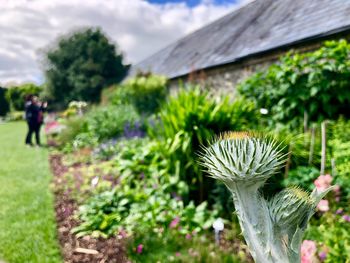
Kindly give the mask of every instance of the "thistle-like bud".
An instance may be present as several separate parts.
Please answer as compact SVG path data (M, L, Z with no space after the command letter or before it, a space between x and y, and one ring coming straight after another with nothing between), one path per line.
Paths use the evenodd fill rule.
M270 200L269 205L269 209L273 223L281 228L287 228L290 226L299 226L300 228L304 227L309 217L310 213L313 213L315 206L315 202L307 192L299 188L295 187L291 187L283 190L277 194Z
M284 162L284 158L285 156L279 146L273 139L245 132L230 132L222 135L210 146L204 149L204 152L202 158L202 164L207 168L208 172L212 177L220 180L226 183L241 181L247 182L247 180L251 182L258 181L265 181L279 170Z

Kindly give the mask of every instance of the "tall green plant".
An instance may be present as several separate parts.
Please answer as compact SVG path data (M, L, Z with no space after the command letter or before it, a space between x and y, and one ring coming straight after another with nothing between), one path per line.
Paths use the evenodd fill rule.
M155 130L163 136L167 140L173 164L179 164L181 171L182 178L191 186L191 198L197 200L202 201L212 189L212 183L208 179L204 179L200 168L197 162L198 161L197 154L201 145L205 144L211 138L213 133L217 133L230 130L238 130L256 127L259 115L257 113L253 104L242 100L231 101L228 96L215 98L208 93L200 90L198 86L188 90L180 90L176 96L170 98L167 103L163 106L160 112L161 127L156 126Z
M269 200L265 199L260 192L267 179L274 175L283 165L285 156L277 143L271 139L246 133L227 133L220 138L210 146L205 148L203 156L203 165L207 168L210 175L214 178L224 182L231 192L243 234L256 263L296 263L300 262L300 251L302 239L309 220L314 213L317 205L321 199L331 188L319 193L316 189L310 194L298 188L287 188L278 193Z

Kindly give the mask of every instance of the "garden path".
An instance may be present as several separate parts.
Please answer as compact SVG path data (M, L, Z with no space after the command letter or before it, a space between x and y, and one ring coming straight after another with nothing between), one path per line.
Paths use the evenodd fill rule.
M56 226L54 217L53 196L49 188L49 186L52 176L49 169L47 148L27 148L24 144L24 138L26 130L25 123L21 122L10 123L0 124L0 258L10 263L37 262L62 262L59 248L56 236Z

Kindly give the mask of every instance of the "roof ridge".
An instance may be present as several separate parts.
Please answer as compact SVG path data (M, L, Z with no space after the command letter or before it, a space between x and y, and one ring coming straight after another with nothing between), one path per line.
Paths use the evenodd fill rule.
M213 21L209 22L201 27L194 30L195 31L190 32L176 40L157 51L152 54L146 58L136 63L136 65L142 64L143 62L148 60L172 46L174 46L183 40L202 30L211 25L220 21L237 12L255 2L258 2L258 0L246 0L247 1L245 4L245 0L244 0L243 1L242 5L238 5L235 9L228 13L218 18Z

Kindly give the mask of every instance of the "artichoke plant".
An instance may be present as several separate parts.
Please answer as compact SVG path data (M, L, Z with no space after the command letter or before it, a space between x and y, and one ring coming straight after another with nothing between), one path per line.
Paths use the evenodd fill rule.
M267 201L262 195L260 190L267 180L281 169L284 164L286 156L280 146L273 139L266 136L242 132L231 132L222 135L208 147L203 149L202 160L202 165L207 168L209 175L223 182L228 188L232 194L235 207L243 234L252 256L257 263L300 263L300 252L303 235L306 229L309 220L314 213L318 203L330 190L319 192L315 189L311 194L297 187L286 188Z

